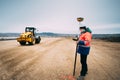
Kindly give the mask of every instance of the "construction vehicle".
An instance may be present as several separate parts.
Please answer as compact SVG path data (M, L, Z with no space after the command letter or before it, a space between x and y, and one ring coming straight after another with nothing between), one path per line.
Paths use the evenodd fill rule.
M36 28L34 27L26 27L25 30L25 32L19 35L21 36L18 38L17 37L17 42L21 43L19 44L21 45L25 45L27 43L31 45L34 45L36 42L36 44L40 43L41 39L41 37L39 36L37 36L36 32Z

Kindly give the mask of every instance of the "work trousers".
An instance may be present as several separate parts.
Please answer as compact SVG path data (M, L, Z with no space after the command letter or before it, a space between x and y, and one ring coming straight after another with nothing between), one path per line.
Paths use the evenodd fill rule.
M80 61L82 66L80 74L82 75L80 76L85 76L88 70L87 61L87 55L80 54Z

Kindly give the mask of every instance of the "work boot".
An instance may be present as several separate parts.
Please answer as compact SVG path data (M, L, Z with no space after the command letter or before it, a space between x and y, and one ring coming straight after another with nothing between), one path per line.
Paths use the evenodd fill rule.
M84 80L84 76L80 76L76 79L79 80Z

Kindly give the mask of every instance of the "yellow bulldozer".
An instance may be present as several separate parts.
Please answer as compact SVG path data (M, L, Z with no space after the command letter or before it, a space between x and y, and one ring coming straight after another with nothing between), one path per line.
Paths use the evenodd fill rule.
M41 37L39 36L37 36L36 32L36 28L34 27L26 27L25 30L25 32L19 35L21 36L18 38L17 37L17 42L21 43L19 44L21 45L25 45L27 43L31 45L37 44L40 43L41 39Z

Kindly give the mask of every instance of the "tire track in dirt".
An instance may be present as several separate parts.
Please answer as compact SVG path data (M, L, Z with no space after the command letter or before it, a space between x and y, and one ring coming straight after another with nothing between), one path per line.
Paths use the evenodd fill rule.
M71 46L62 48L64 45L65 42L68 46L69 44L67 43L69 43L67 39L62 39L61 41L56 43L57 44L54 44L55 47L50 50L49 53L45 54L44 58L42 59L40 63L37 63L39 64L35 67L41 67L39 68L43 69L43 73L42 73L43 75L41 77L43 78L40 80L49 80L47 79L52 80L61 80L61 76L66 75L68 75L72 73L71 67L73 70L72 64L73 66L71 59L72 56L70 56L68 54L70 53L70 54L71 55L71 52L70 52L69 51L69 47ZM38 74L35 70L35 74L33 75L38 75ZM38 77L39 80L40 77L39 78L40 74ZM41 72L41 71L42 70L38 71ZM44 75L45 73L47 75ZM69 66L70 65L72 66ZM69 73L66 73L67 72Z
M94 56L94 59L96 63L99 62L98 64L99 68L102 68L101 72L102 70L104 72L104 76L107 76L105 77L106 79L103 80L109 79L110 80L116 80L116 78L120 75L116 74L119 73L115 70L113 69L116 68L116 69L120 67L117 67L119 62L115 60L118 60L113 58L115 56L112 56L113 54L112 55L108 54L103 54L102 51L97 51L98 54L102 53L101 54L101 56L100 56L96 54L92 55ZM112 74L109 72L113 71ZM109 48L106 48L106 52L107 50ZM116 63L116 66L113 65ZM108 51L108 53L109 53L109 52ZM119 71L120 71L120 70L119 69ZM109 78L107 78L107 77L108 77Z
M14 76L18 75L21 71L25 71L30 68L30 67L30 65L27 65L32 63L32 65L35 64L36 60L38 60L40 56L41 57L45 54L41 54L37 55L39 57L36 57L35 53L39 53L37 52L41 53L47 53L45 52L52 50L50 49L54 47L54 44L52 44L58 42L62 39L57 39L55 40L54 40L45 46L43 44L42 46L47 48L47 50L44 50L41 52L37 49L39 48L35 48L34 52L35 50L35 52L32 53L34 54L27 54L25 53L29 53L30 48L29 50L25 49L22 53L20 51L19 53L21 53L21 54L20 54L13 58L3 62L2 65L5 69L6 70L9 72L13 72L15 73L11 73L12 77L10 78L16 79L13 77ZM35 57L35 59L33 59L30 61L27 62L31 62L24 65L27 66L29 66L29 67L25 68L21 66L23 68L18 70L17 70L13 68L17 68L15 67L21 65L21 63L25 62L25 61L30 59L31 57ZM16 55L12 53L14 53L15 50L16 52L18 50L19 51L23 49L24 48L16 48L18 49L13 48L13 50L12 48L10 53L13 55ZM5 56L2 56L1 60L3 58L7 58L7 56L11 55L9 54ZM23 45L22 47L24 47ZM9 77L8 79L10 79Z
M0 51L0 80L67 80L69 78L64 78L61 76L67 76L72 75L75 52L75 49L76 43L71 40L73 39L69 38L43 38L41 43L33 46L25 45L27 46L20 46L20 45L15 43L15 41L8 41L0 43L1 44L6 44L0 46L1 50ZM119 75L120 73L119 66L120 66L119 62L120 56L117 56L119 52L118 48L115 47L120 47L120 45L115 43L108 42L93 40L93 42L90 55L88 57L89 70L88 74L85 78L85 80L108 80L106 79L113 80L118 80L120 79ZM78 56L76 70L76 76L74 77L78 77L81 66L80 64L79 55ZM110 48L112 51L109 51ZM113 50L117 50L118 51L115 51ZM113 51L114 51L114 53L113 55ZM75 79L70 79L73 80Z

